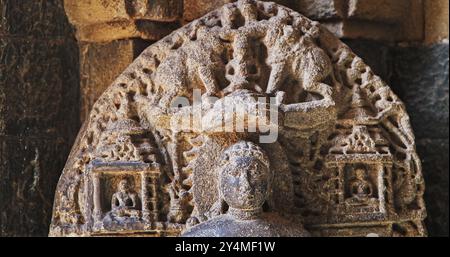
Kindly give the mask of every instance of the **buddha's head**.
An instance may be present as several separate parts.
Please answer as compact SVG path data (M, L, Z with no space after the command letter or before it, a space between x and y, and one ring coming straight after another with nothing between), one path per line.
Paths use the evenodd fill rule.
M365 169L361 168L359 168L355 170L355 175L356 179L361 180L365 180L366 178L366 173Z
M123 179L119 181L118 187L119 191L124 193L128 192L130 188L129 181L127 179Z
M273 174L270 169L267 156L259 146L251 142L242 141L233 145L223 152L223 162L219 174L219 187L222 199L232 208L244 210L248 210L261 208L267 198L273 178Z

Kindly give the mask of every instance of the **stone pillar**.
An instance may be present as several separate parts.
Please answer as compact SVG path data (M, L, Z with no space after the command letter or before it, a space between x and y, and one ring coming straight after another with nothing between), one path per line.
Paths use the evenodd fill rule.
M80 54L80 79L81 101L81 113L80 119L82 123L89 113L94 103L107 87L113 82L115 78L123 72L128 66L151 42L138 39L124 39L108 42L102 42L98 43L92 42L79 42Z
M102 208L101 195L101 185L100 178L101 174L99 173L94 173L92 177L93 189L93 195L94 211L94 215L93 213L94 218L94 222L98 222L101 221Z
M119 1L64 0L65 9L70 21L75 27L80 50L81 100L81 112L80 119L82 123L90 111L92 106L101 94L145 48L155 41L163 37L180 26L180 19L182 15L182 0L141 0Z
M449 30L449 0L425 0L425 36L425 42L428 44L432 44L444 40L448 40Z
M64 165L75 136L79 128L79 88L78 51L72 29L65 16L62 0L42 0L24 1L0 0L0 236L47 236L50 223L55 187Z
M150 212L148 208L149 207L148 192L148 181L149 175L147 170L144 170L141 174L141 185L142 213L142 217L144 221L148 223L153 221L155 219L151 219L150 214Z

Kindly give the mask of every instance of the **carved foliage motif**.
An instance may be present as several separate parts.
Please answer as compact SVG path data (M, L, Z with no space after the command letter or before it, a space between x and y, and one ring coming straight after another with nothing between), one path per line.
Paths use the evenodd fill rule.
M117 231L159 236L177 235L196 218L200 223L223 211L214 204L218 198L218 171L221 153L240 140L254 141L254 132L236 133L180 132L170 125L170 118L191 107L171 107L172 99L182 96L192 101L194 88L201 90L203 96L232 99L238 94L276 97L279 110L284 116L279 120L280 132L277 142L260 146L266 149L274 174L274 183L266 208L302 217L305 227L314 235L366 235L372 232L382 235L426 235L421 223L425 216L423 197L424 186L419 159L415 151L414 138L404 106L386 84L345 45L320 25L289 9L274 3L242 0L226 5L179 29L146 49L100 97L80 132L57 187L50 235L74 235L113 234ZM367 222L380 222L376 228L364 227ZM212 107L202 106L201 113L207 113Z

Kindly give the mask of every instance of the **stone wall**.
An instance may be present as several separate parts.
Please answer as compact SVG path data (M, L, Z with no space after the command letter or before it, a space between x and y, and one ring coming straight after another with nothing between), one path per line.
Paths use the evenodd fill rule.
M29 1L36 4L13 6L16 1L0 0L0 13L7 15L0 20L0 34L7 36L0 39L0 58L13 61L0 61L0 159L0 171L1 185L0 190L10 190L0 195L0 210L4 210L3 206L19 206L13 210L2 211L0 226L4 235L43 235L47 228L51 207L53 189L67 155L68 147L79 126L79 120L84 120L92 105L102 92L145 47L183 25L232 0L135 0L129 1L107 0L64 0L64 8L70 22L74 25L79 45L79 52L73 45L67 23L62 15L62 1ZM278 2L319 21L340 37L386 81L407 105L417 139L417 146L422 162L427 185L425 198L428 210L427 227L431 236L448 235L448 26L448 0L278 0ZM21 210L19 216L32 220L22 224L27 226L12 227L11 212ZM35 179L38 172L45 173L51 182L44 195L34 189L36 183L47 183L44 176ZM31 46L12 48L7 44L19 44L27 40L35 43ZM54 3L55 8L50 11L43 9L44 3ZM27 70L38 59L37 72ZM55 69L48 77L36 75ZM31 19L34 15L44 21L38 22ZM78 106L78 90L81 91L81 102ZM15 21L10 17L24 17L21 21ZM20 69L13 68L16 62L20 62ZM36 88L39 94L28 92ZM59 148L51 145L60 142ZM7 72L2 71L9 68L14 70ZM7 86L14 82L15 88ZM45 145L38 141L46 139ZM79 69L77 65L78 55L80 62ZM78 87L78 74L81 82Z
M28 1L0 0L0 236L47 236L50 223L54 192L60 173L63 168L75 136L79 128L79 86L78 49L72 30L64 12L62 0L38 0Z

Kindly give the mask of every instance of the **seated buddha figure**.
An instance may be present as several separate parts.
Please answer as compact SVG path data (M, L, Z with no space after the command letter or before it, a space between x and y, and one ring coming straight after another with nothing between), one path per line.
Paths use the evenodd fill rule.
M118 191L112 195L111 206L111 215L118 218L123 217L138 217L140 213L139 208L139 198L137 194L130 188L129 181L126 179L122 179L118 184Z
M373 189L372 184L368 181L366 173L366 170L360 168L355 170L355 175L354 179L350 182L349 186L350 190L350 194L351 196L349 200L349 203L354 204L367 204L373 201L374 197L373 196Z
M219 181L219 200L228 205L228 209L226 213L219 215L187 229L182 235L186 237L246 237L250 236L259 237L282 236L309 236L309 233L304 229L302 224L296 221L284 217L274 212L264 212L262 207L266 200L270 191L274 173L270 167L268 159L264 151L257 145L253 143L244 141L240 141L224 151L221 164L218 175Z

